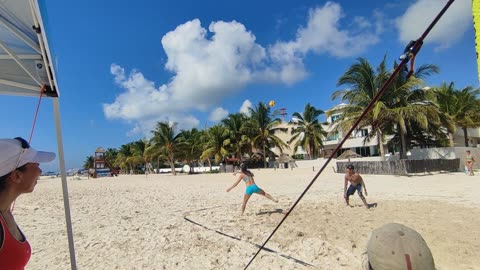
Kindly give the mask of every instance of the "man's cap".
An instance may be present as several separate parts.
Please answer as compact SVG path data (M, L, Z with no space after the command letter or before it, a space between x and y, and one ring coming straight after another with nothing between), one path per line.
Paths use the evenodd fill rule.
M38 151L30 147L26 141L20 138L14 139L0 139L0 177L3 176L28 163L42 163L49 162L55 159L56 156L55 153L49 152Z
M396 223L390 223L372 231L367 246L367 251L368 261L373 270L435 270L434 260L431 252L425 241L419 233L409 227Z
M354 170L354 166L351 164L349 164L349 166L348 164L346 168L349 169Z

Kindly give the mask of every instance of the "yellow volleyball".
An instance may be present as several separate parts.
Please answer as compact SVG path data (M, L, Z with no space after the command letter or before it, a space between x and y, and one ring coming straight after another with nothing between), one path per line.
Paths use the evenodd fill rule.
M273 100L272 99L269 103L270 108L271 107L275 106L275 101Z

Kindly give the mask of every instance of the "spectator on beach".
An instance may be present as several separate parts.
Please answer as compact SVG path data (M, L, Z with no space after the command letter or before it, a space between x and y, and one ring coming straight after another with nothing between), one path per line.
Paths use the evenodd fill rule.
M420 234L414 230L401 224L395 223L389 223L372 231L367 244L367 249L362 258L362 266L363 270L435 270L435 263L431 252L427 244Z
M254 180L254 174L249 170L248 169L246 164L245 163L241 163L239 167L240 167L239 177L236 181L231 187L226 190L228 192L237 186L242 179L244 181L246 185L246 189L241 209L242 216L245 210L246 206L246 205L252 194L256 193L262 195L271 200L275 202L279 202L277 200L273 199L271 195L267 193L263 190L257 186ZM233 175L237 175L237 172L234 172Z
M365 196L368 196L365 183L364 183L363 179L359 174L355 172L354 167L354 166L350 164L346 168L346 173L344 179L344 198L346 202L347 206L350 206L349 201L349 196L353 195L357 190L359 196L367 209L369 208L369 206L362 192L362 186L365 192ZM347 188L348 182L350 182L350 185L347 190Z
M475 160L470 150L466 150L465 163L465 165L467 168L469 175L472 176L474 175L473 170L473 165L475 161Z
M32 192L42 171L39 167L39 163L48 162L52 161L55 157L55 153L37 151L29 146L28 142L21 138L13 139L0 139L0 269L19 270L25 268L31 256L31 248L29 243L17 224L11 211L12 205L19 195Z

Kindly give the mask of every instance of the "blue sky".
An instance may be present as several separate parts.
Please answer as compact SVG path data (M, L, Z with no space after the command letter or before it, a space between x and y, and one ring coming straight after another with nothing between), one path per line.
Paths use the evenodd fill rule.
M181 128L211 126L228 113L234 113L260 101L276 100L276 108L286 108L289 116L294 112L301 112L307 102L325 111L339 102L330 100L331 93L338 88L335 82L358 57L365 57L376 66L386 53L390 67L402 52L409 40L416 39L443 6L446 0L384 1L282 1L196 1L192 0L160 1L93 0L75 1L48 0L40 1L51 51L53 55L60 94L60 106L65 156L67 169L80 167L87 156L92 154L96 147L112 148L148 136L155 122L167 120L178 122ZM454 81L457 87L479 86L475 57L474 36L470 0L457 0L427 39L416 60L417 65L431 63L440 66L441 74L430 77L427 83L432 86L438 85L443 81ZM29 136L35 110L38 99L32 98L1 96L0 101L0 130L2 137ZM36 149L57 151L51 99L43 99L32 143ZM58 161L44 166L44 170L56 170Z

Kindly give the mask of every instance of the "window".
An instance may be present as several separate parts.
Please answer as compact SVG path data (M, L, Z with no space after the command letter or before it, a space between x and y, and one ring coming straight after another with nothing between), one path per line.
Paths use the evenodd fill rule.
M368 136L368 129L361 129L360 132L361 137L365 137Z
M333 134L327 136L327 141L336 140L339 138L339 133L337 132Z
M336 121L336 120L340 118L340 115L332 115L331 118L332 123Z

